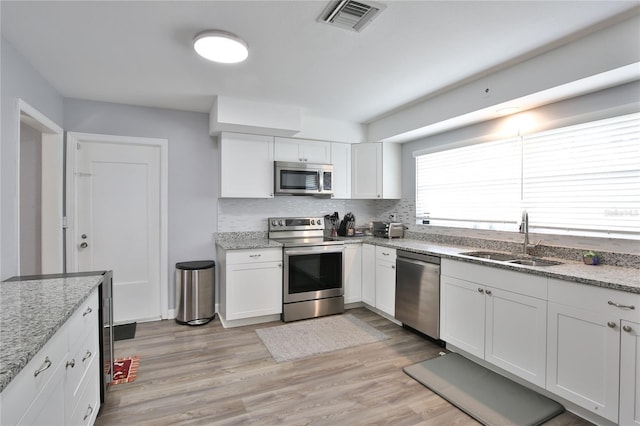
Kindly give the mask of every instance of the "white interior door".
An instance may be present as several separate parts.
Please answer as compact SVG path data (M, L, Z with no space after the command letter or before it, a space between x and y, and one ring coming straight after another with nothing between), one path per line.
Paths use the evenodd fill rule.
M150 143L148 139L112 137L99 135L71 135L68 139L68 151L74 151L73 176L75 191L74 227L70 240L70 250L75 256L75 271L114 270L113 293L114 323L121 323L159 319L166 316L166 246L165 242L166 214L166 177L163 178L163 151L167 145Z

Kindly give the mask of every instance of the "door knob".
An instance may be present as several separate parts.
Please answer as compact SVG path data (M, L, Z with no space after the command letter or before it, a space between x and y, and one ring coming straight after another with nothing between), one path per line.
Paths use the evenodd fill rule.
M87 248L88 246L89 245L85 242L82 242L80 245L81 248Z

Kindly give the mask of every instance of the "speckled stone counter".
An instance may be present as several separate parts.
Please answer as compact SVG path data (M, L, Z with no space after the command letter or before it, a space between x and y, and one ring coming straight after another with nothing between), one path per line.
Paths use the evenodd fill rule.
M606 265L586 265L582 262L578 262L565 259L546 257L545 259L560 261L559 265L539 267L515 264L473 257L464 255L464 252L477 251L479 247L452 246L433 243L420 240L406 239L386 239L370 237L363 237L361 242L419 253L436 255L441 257L505 269L545 276L562 280L570 281L628 292L640 294L640 269L635 268Z
M227 233L220 233L216 235L216 244L224 250L257 249L262 248L281 248L282 244L268 239L268 234L265 232L231 232Z
M540 255L546 259L560 261L560 265L540 267L507 263L466 256L465 252L485 250L508 252L498 243L490 248L484 247L447 244L410 238L388 239L369 236L362 237L336 237L346 244L365 243L425 254L430 254L446 258L549 277L628 292L640 294L640 269L635 267L628 267L608 265L589 265L569 259ZM225 238L217 239L217 244L227 250L251 248L279 247L279 244L268 240L266 233L227 233Z
M92 293L102 281L103 277L100 272L92 275L26 280L5 281L0 283L0 393L7 386L56 332Z

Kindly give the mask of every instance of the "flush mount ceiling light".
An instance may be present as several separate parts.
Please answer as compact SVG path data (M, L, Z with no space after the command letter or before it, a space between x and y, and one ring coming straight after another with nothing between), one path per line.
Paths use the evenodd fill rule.
M214 30L207 30L196 35L193 42L195 51L201 56L209 60L221 63L236 63L244 61L248 56L248 46L243 40L233 34L224 31Z

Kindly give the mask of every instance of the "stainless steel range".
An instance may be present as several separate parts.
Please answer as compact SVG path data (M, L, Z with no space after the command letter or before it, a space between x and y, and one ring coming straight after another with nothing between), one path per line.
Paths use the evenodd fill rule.
M286 322L340 313L344 311L343 285L344 243L324 236L324 217L278 217L269 219L269 238L283 244L284 271L283 278L283 309L282 320Z

